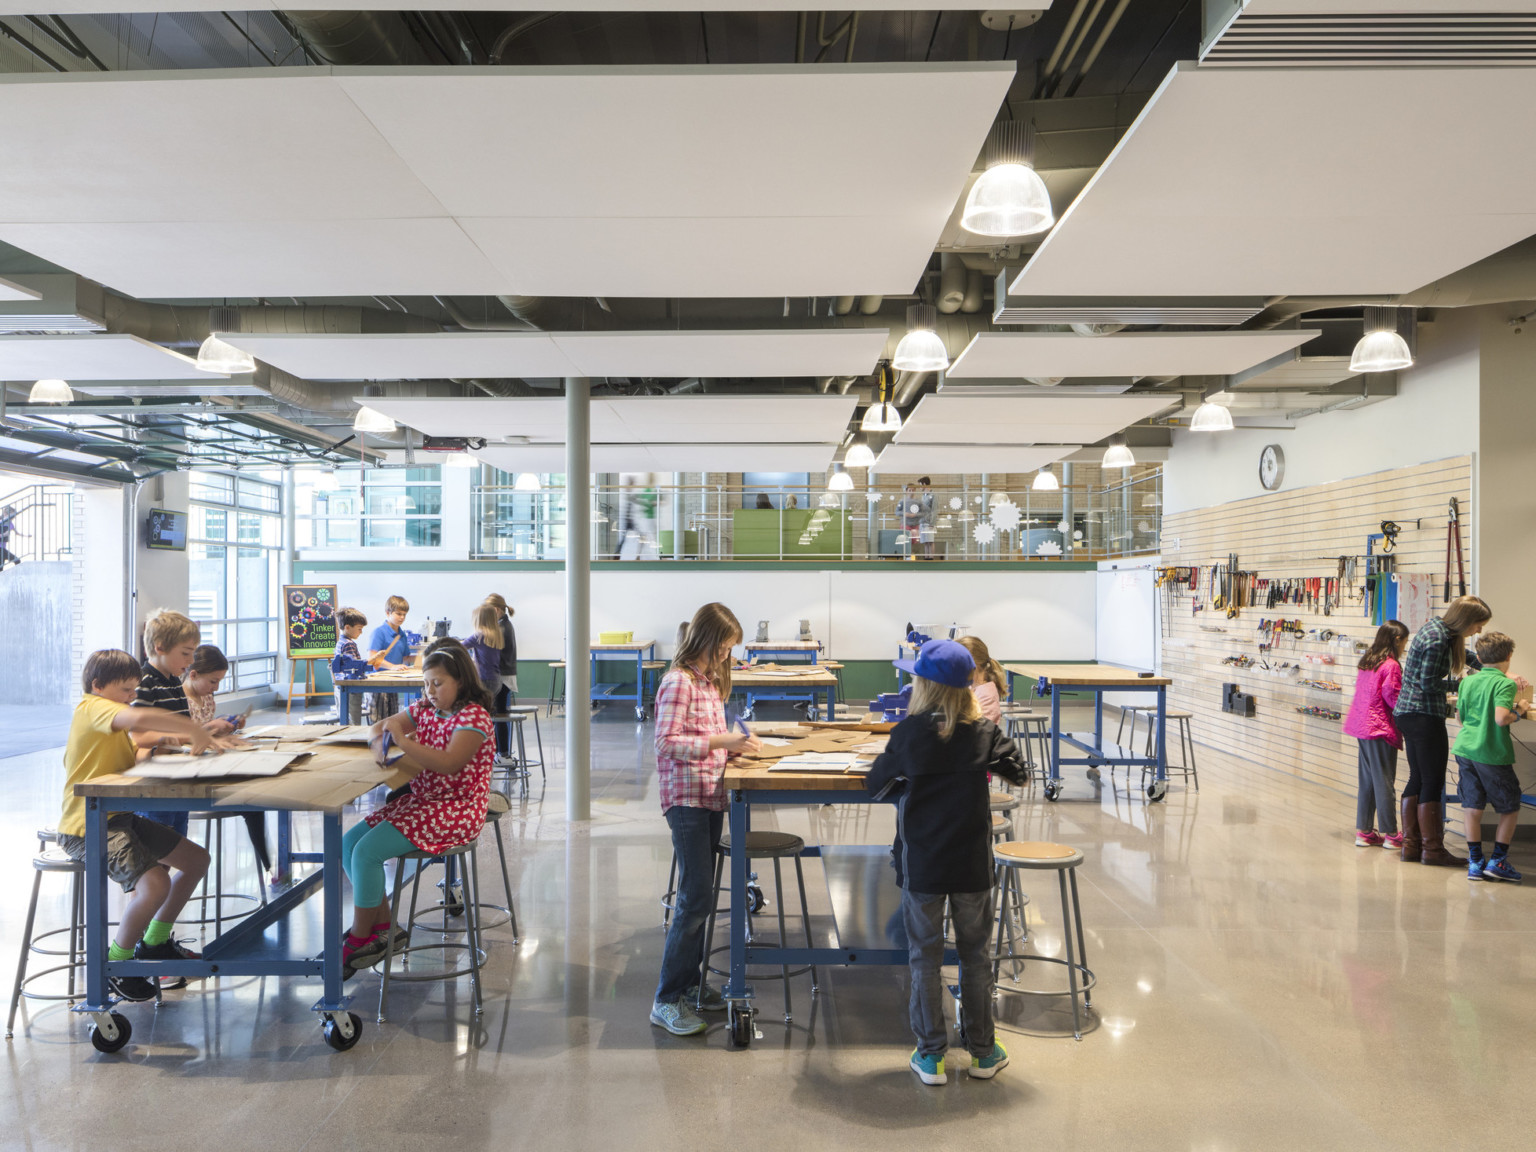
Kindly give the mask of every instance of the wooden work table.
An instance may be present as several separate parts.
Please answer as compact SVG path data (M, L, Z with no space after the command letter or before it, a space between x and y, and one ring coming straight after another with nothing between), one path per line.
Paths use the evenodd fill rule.
M1035 682L1043 679L1049 685L1096 687L1118 687L1124 685L1135 687L1147 687L1168 686L1172 681L1165 677L1140 675L1136 670L1105 664L1070 664L1033 663L1029 664L1003 664L1005 673Z

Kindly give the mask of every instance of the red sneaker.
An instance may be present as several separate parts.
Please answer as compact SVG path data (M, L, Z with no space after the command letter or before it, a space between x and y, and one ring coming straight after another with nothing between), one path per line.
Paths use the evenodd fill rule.
M1382 836L1374 830L1357 830L1355 837L1355 845L1361 847L1381 847L1384 841Z

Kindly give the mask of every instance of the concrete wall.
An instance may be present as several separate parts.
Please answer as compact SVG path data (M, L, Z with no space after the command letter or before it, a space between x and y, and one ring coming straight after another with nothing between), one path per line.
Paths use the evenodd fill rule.
M6 635L4 659L0 661L0 699L9 704L65 704L76 697L71 678L71 565L68 561L27 562L0 571L0 620L5 621Z

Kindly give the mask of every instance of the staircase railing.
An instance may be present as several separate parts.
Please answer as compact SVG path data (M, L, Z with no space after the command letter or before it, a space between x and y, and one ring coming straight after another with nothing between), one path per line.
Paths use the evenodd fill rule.
M67 559L72 555L72 516L74 491L66 485L34 484L14 491L0 498L0 568L18 561L49 561Z

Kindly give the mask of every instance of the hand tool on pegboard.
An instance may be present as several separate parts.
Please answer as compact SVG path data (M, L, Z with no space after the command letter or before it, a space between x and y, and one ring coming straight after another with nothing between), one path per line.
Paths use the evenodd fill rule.
M1451 497L1448 504L1447 547L1443 599L1448 604L1451 599L1451 560L1453 544L1454 548L1458 580L1458 595L1466 596L1466 586L1459 516L1459 500L1455 497Z

